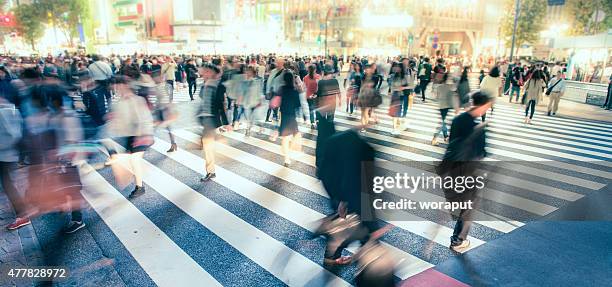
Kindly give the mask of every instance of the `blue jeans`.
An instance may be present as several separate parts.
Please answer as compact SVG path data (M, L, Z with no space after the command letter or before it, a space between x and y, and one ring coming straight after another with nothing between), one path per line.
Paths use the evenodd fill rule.
M436 138L439 134L441 131L443 134L444 138L446 138L448 134L448 130L446 124L446 117L450 109L448 108L444 108L446 109L441 109L439 110L441 115L441 125L436 131L434 135L434 138Z
M400 100L402 108L401 115L402 118L406 117L407 113L408 106L409 100L409 96L412 92L412 90L408 90L408 92L400 96Z
M514 84L511 88L511 91L509 97L509 101L512 102L512 98L514 93L516 92L516 98L515 100L517 103L520 95L520 86L514 86Z

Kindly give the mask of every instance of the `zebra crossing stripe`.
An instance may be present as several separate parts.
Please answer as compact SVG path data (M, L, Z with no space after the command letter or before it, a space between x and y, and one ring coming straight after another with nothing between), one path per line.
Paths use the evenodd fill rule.
M303 286L304 282L309 282L314 286L329 282L334 286L350 286L350 284L283 244L264 232L247 223L235 215L186 185L149 162L143 159L142 163L147 172L143 175L143 181L149 186L199 223L222 239L240 252L289 286ZM285 265L276 264L276 256L288 256L289 262ZM158 150L163 141L156 139L156 143L151 148ZM243 186L241 190L251 192L249 188ZM287 270L289 265L292 270ZM190 285L202 285L198 283ZM222 177L221 173L217 176Z
M487 187L487 192L483 193L481 197L490 199L499 203L520 209L539 215L545 215L555 210L555 207L517 196L505 193ZM506 233L512 230L517 226L521 226L522 223L513 221L511 224L504 222L497 220L492 220L490 221L477 222L480 224ZM417 199L416 193L407 195L406 194L394 193L399 196L412 199L419 201L443 201L443 198L433 194L420 192ZM395 164L381 159L377 159L383 166L387 166L391 170L406 170L411 168L404 166L388 166ZM302 142L303 145L311 148L315 148L316 143L303 137ZM433 175L430 173L414 169L412 170L416 173L424 172L426 176ZM479 215L478 218L485 218L485 215ZM339 130L345 130L345 128L336 127ZM494 215L498 218L504 218L500 215ZM266 128L263 129L269 132L270 130ZM393 193L393 190L388 190ZM277 153L279 148L277 148Z
M583 161L590 162L608 167L612 167L612 162L604 161L593 158L571 154L530 146L520 145L520 144L488 138L486 142L507 148L522 150L525 149L531 152L563 158L579 161ZM408 127L412 130L418 130L431 133L433 135L436 131L437 125L433 123L427 123L427 125L431 125L434 127L430 128L422 126L423 122L421 120L418 125ZM612 154L597 153L584 150L577 150L582 153L593 153L597 156L612 158ZM379 116L379 123L391 124L391 120L386 116ZM562 148L561 146L553 144L542 143L539 145L555 148ZM351 122L343 119L334 119L338 122L348 124L352 124ZM379 131L386 131L390 132L392 130L380 126ZM420 138L426 137L426 135L421 135ZM517 153L517 158L519 158Z
M566 126L561 130L558 125L540 123L536 120L529 130L544 130L556 133L562 132L568 134L584 137L589 137L597 139L608 140L612 137L611 136L590 131L586 132L577 131L573 130ZM494 113L492 117L502 119L504 123L499 123L504 125L500 127L515 126L525 126L525 125L520 118L507 115L500 113ZM418 106L414 107L413 105L413 110L427 111L429 110Z
M92 172L80 175L84 186L82 193L87 201L148 275L157 286L222 286L164 233L100 175L90 167L85 167Z
M493 154L504 156L521 160L537 162L541 164L548 165L557 168L562 168L571 171L578 171L587 174L594 175L606 178L612 178L612 172L608 172L604 170L600 170L558 161L552 161L552 160L514 152L493 147L487 147L487 151ZM591 158L581 157L585 159L589 162L607 167L612 166L612 162L592 159ZM389 138L391 143L398 141L398 138L385 136L377 134L373 135L370 133L365 136L374 138L376 137ZM378 126L371 129L390 133L391 129ZM334 121L341 123L352 125L353 122L338 118ZM433 134L434 130L420 127L409 127L412 129L429 131ZM575 158L578 156L570 155L565 156ZM406 132L401 132L401 134L409 134ZM426 137L426 135L420 135L420 137Z
M241 150L219 142L217 142L216 148L216 152L269 174L292 183L317 194L325 197L329 197L319 180L313 177L306 175L294 170L275 163L268 160L248 153ZM198 135L182 130L176 130L172 133L177 136L193 143L197 143L200 140Z
M540 130L537 125L531 126L524 124L521 118L509 117L505 115L501 115L498 113L494 113L491 117L490 115L491 120L489 123L491 130L502 132L519 131L518 135L522 137L530 137L535 134L548 136L548 139L553 138L557 139L560 138L574 140L579 142L588 141L588 143L611 147L610 141L604 141L591 138L586 138L569 134L565 134L563 129L556 128L551 131ZM407 115L409 117L415 116L416 117L425 117L428 121L432 121L432 112L437 112L437 109L432 109L425 107L414 106ZM448 120L452 120L453 116L449 114L447 118ZM437 122L439 118L436 113L434 118Z
M491 177L496 179L496 181L501 180L500 182L509 185L535 192L555 197L569 201L574 201L582 197L582 195L573 192L538 184L530 181L504 176L498 173L491 173ZM402 150L371 143L377 150L393 155L399 156L408 160L427 161L440 161L438 159L417 154ZM402 143L395 138L376 134L367 133L365 137L373 137L379 139L383 139L390 142ZM341 128L337 129L341 131Z
M325 217L324 214L319 213L248 180L219 166L215 166L217 177L212 181L224 186L257 204L309 231L313 232L316 227L317 221ZM403 259L403 264L409 264L398 269L399 273L395 273L398 277L404 279L409 277L433 266L432 265L412 255L390 245L384 244L392 250L396 257ZM167 155L168 157L200 174L205 174L204 168L204 160L196 155L180 150ZM156 138L156 143L151 147L162 154L169 144L161 139ZM304 272L307 274L306 269L297 268L295 265L291 265L292 269L301 273ZM355 252L356 248L349 248L348 251ZM284 250L285 253L294 252L291 250ZM218 217L215 211L212 217ZM277 253L268 253L268 255L279 254ZM221 239L226 237L220 235Z
M525 174L536 175L549 179L553 179L557 181L563 182L587 188L594 190L598 190L605 186L605 184L567 175L534 168L528 166L516 164L509 161L504 161L502 166ZM443 148L417 142L396 137L391 138L374 133L366 133L365 137L398 143L410 147L432 152L443 155L445 151ZM407 135L411 137L417 136L422 139L431 140L430 136L418 133L406 132L402 132L403 135ZM496 149L491 147L487 147L487 151L493 149L500 155L514 155L515 153L503 150ZM392 130L383 127L378 126L370 129L378 131L389 132ZM498 162L501 160L494 158L488 157L483 160L494 162ZM350 128L342 126L336 126L336 130L346 130ZM336 121L340 123L348 123L350 122L337 118ZM569 170L582 169L578 166ZM308 132L305 128L300 131ZM608 175L605 173L600 173L603 175Z

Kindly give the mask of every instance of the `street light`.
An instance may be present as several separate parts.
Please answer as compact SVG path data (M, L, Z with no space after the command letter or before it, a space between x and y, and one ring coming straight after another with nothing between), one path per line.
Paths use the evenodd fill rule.
M510 55L510 59L512 62L514 50L516 38L517 25L520 9L520 0L516 0L516 4L515 11L513 28L512 41Z

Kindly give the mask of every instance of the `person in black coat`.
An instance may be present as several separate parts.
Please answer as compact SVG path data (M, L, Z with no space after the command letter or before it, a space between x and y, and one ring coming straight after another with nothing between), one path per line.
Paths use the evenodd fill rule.
M190 99L193 101L194 99L193 95L196 93L196 89L197 89L196 83L198 76L198 70L195 65L193 59L189 59L186 64L185 67L186 76L187 80Z
M357 240L363 243L367 242L372 234L377 228L376 220L370 205L369 209L363 209L361 204L362 196L368 196L372 190L375 151L355 130L351 129L331 135L324 143L322 154L318 159L320 163L318 174L330 198L331 207L338 212L324 219L322 227L328 222L334 223L339 218L345 218L348 222L358 216L360 225L346 235L328 234L329 238L325 254L325 264L332 265L342 265L350 262L350 258L341 256L342 250L353 241Z
M441 162L437 169L438 174L442 177L477 177L476 173L478 169L479 161L486 156L485 147L486 143L484 123L477 124L475 119L482 116L491 107L493 100L489 95L479 92L473 92L472 97L473 107L469 110L461 114L453 119L450 132L449 144ZM457 221L451 239L450 248L458 252L462 251L469 247L470 243L467 238L471 226L473 209L461 209L458 216L453 215ZM445 199L450 202L465 202L469 201L476 202L477 198L476 194L478 190L474 188L459 192L452 189L444 189Z
M287 72L283 74L283 85L280 90L281 101L280 106L281 118L279 130L279 134L282 138L281 142L283 155L284 155L284 165L287 166L291 163L290 152L290 145L298 143L300 136L296 119L296 111L300 106L299 94L294 83L294 74L291 72Z

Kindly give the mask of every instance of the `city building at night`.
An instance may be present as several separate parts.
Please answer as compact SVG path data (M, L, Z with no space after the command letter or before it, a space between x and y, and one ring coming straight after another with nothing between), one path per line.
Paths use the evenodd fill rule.
M311 52L324 51L326 38L328 52L338 54L433 54L438 50L445 55L454 56L477 55L483 53L493 54L497 53L501 54L499 34L499 23L503 1L464 0L460 1L336 1L331 0L314 2L291 0L286 2L285 11L285 35L296 49L306 49Z

